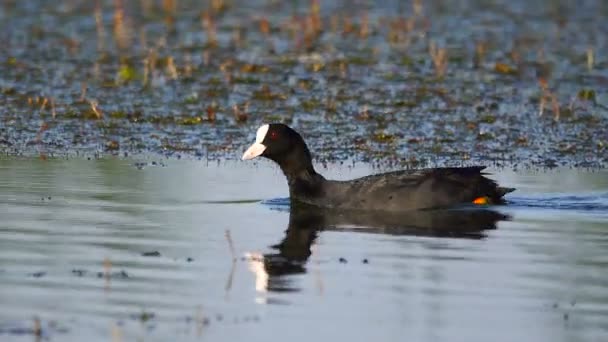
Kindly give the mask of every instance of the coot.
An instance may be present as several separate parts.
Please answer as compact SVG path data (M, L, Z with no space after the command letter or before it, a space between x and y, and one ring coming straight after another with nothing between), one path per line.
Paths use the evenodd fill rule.
M348 181L328 180L314 170L311 154L301 135L287 125L276 123L263 125L257 130L255 142L243 154L242 159L247 160L262 156L277 163L287 178L292 205L300 203L325 208L357 210L389 211L394 212L423 209L447 208L465 204L505 204L503 196L516 189L500 187L492 180L485 177L481 171L486 167L480 166L418 169L420 170L404 170L372 175Z

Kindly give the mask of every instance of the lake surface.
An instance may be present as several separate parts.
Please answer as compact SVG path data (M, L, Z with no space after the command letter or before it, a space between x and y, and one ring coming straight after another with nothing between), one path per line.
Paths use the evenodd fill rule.
M601 341L608 335L608 172L565 169L546 171L523 171L493 170L495 180L519 190L509 195L510 205L493 209L512 218L476 228L474 219L455 228L453 218L444 222L437 216L428 219L458 231L401 227L350 218L311 219L289 212L286 183L280 171L268 162L252 163L146 159L139 160L27 159L0 159L0 340L5 341L132 341L268 340L280 338L292 341L331 340L378 341ZM364 164L342 164L319 169L325 175L342 180L379 171ZM418 217L407 224L424 226L430 222ZM38 319L42 336L33 334Z

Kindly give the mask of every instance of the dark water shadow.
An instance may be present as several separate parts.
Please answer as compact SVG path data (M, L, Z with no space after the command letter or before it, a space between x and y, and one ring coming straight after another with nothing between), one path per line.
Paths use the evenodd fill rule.
M283 238L278 244L271 246L276 252L263 255L264 268L269 276L267 290L272 291L284 291L295 290L283 276L302 273L306 273L306 264L312 253L311 247L321 231L357 232L371 234L400 235L419 236L444 238L481 239L486 238L486 233L497 228L497 222L503 220L510 220L509 216L487 208L469 208L445 210L416 211L405 213L365 212L324 210L306 207L291 207L288 226Z
M506 197L507 201L507 208L512 209L548 209L567 210L608 212L608 192L592 192L590 193L573 194L565 193L546 193L519 195L509 195ZM290 210L289 198L277 198L261 201L261 203L267 206L272 210L284 211L286 212Z

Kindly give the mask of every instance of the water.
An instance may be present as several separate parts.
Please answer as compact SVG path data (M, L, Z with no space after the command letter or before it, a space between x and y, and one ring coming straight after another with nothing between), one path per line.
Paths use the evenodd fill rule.
M287 191L281 172L268 163L223 162L210 164L202 161L104 159L100 160L16 159L0 160L0 341L32 341L36 316L42 329L41 339L55 341L127 341L139 338L146 341L257 340L284 338L294 341L324 340L505 341L601 341L608 335L608 272L608 172L564 169L549 172L496 170L494 177L505 185L519 188L509 196L510 206L495 208L512 219L475 225L478 219L459 225L438 216L408 218L409 227L394 227L388 218L351 217L314 217L290 212L285 198ZM346 179L375 172L366 165L331 165L321 171L330 177ZM437 230L424 230L431 220Z

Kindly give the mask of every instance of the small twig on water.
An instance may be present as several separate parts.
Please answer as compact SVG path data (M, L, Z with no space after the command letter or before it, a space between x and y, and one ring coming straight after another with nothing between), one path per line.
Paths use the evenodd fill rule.
M87 88L87 84L86 82L82 82L81 85L81 95L79 99L80 102L84 102L86 98Z
M233 284L235 271L236 269L236 260L234 259L233 258L231 268L226 282L225 289L226 293L225 294L226 297L224 298L228 299L228 296Z
M236 256L235 247L234 249L233 239L232 241L230 230L227 229L225 232L225 236L227 240L232 258L233 263L234 262L237 260Z
M225 236L228 242L229 247L232 258L232 262L231 269L228 276L225 287L226 294L225 292L226 300L232 287L234 277L236 266L236 259L237 261L234 245L231 236L230 230L227 229L225 232Z

